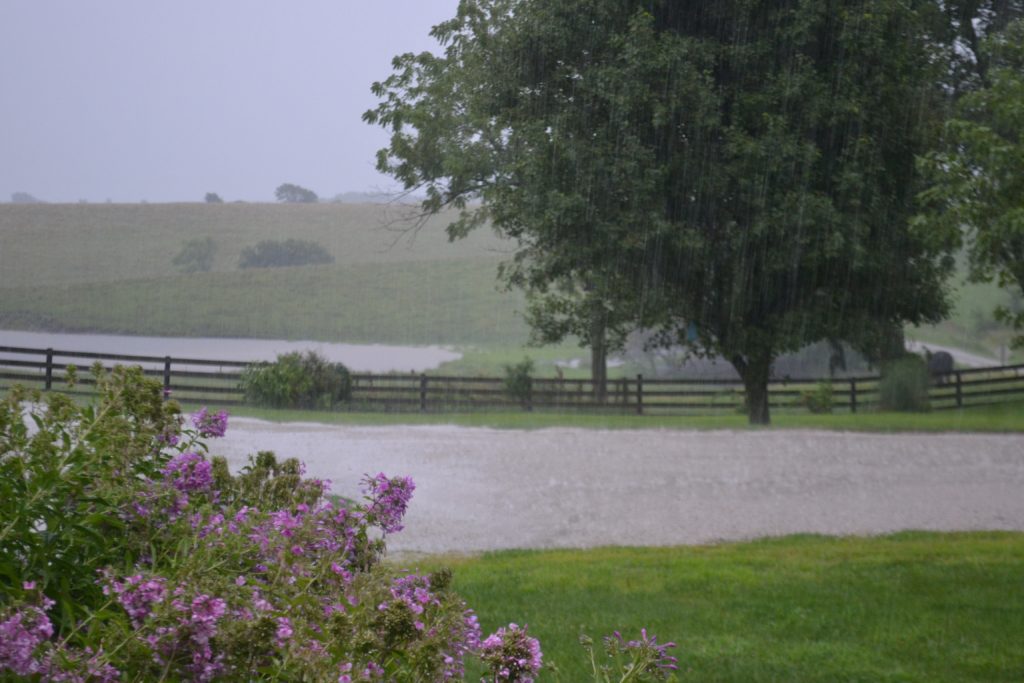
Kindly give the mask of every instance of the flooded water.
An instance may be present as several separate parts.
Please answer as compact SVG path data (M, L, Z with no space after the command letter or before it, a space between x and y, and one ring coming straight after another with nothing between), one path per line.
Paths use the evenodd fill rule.
M1024 451L1016 434L891 434L782 430L778 431L590 430L579 429L501 430L443 425L370 427L268 422L232 417L225 437L209 442L211 453L225 456L236 471L258 450L273 450L281 458L295 457L306 463L309 475L331 480L333 492L358 499L364 474L411 475L417 486L402 533L388 541L390 550L415 553L476 552L496 549L695 544L802 533L838 535L887 533L904 529L955 530L1024 530Z
M445 362L460 358L461 354L450 349L436 346L421 347L382 345L360 345L322 342L254 339L157 337L95 334L45 333L0 330L0 346L40 349L52 348L56 350L181 358L244 361L274 360L278 354L296 351L314 350L332 362L344 363L350 370L361 372L420 372L435 368ZM0 359L15 356L0 353Z

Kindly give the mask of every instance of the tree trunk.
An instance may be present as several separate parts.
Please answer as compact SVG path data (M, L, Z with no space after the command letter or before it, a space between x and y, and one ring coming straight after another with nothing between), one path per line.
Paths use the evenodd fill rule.
M594 401L599 404L605 404L607 393L607 352L605 323L604 318L600 311L595 310L594 314L591 320L591 370Z
M767 384L769 379L772 360L771 354L748 359L738 356L733 358L731 362L741 376L744 385L749 424L756 425L770 425L770 416L768 390Z

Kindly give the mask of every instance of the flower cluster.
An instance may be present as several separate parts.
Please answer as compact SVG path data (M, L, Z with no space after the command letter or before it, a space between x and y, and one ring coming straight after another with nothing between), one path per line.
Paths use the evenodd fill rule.
M44 682L54 682L83 683L87 681L99 683L113 683L120 680L120 672L104 660L104 652L94 652L90 647L79 649L53 644L50 640L54 633L54 627L46 613L55 603L43 594L37 597L38 604L26 606L0 614L0 673L8 671L19 677L31 677ZM25 582L22 587L27 591L35 591L35 582Z
M207 408L204 407L191 416L192 423L202 438L218 438L224 436L227 428L228 412L221 410L214 414L209 414Z
M174 486L177 490L187 494L191 492L206 492L211 490L213 486L212 471L212 464L198 453L186 452L178 455L171 459L161 472L165 481Z
M0 621L0 671L7 669L20 676L28 676L42 672L42 663L35 657L36 649L53 635L53 626L43 610L37 607L31 606L10 613Z
M104 586L104 593L108 595L114 593L117 597L117 601L125 610L131 619L133 626L138 628L151 612L154 605L163 601L166 595L165 580L161 577L145 579L142 574L137 574L128 577L123 581L109 580L108 585Z
M494 681L503 681L525 683L532 683L542 664L542 655L538 639L527 636L527 628L511 623L486 638L480 645L480 658L490 668Z
M364 479L364 493L368 495L370 502L367 508L366 513L376 525L380 527L386 533L396 533L404 528L401 522L416 486L410 477L399 477L389 478L381 472L378 475Z

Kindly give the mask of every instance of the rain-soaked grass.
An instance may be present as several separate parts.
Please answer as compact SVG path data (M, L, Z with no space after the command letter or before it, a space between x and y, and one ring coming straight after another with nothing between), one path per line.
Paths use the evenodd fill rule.
M439 424L506 429L538 429L560 427L576 427L596 429L767 429L819 429L845 431L893 432L900 431L945 432L1024 432L1024 400L955 410L936 411L925 413L867 412L818 415L801 412L774 411L771 427L750 427L745 416L732 411L716 415L669 416L661 415L563 413L537 411L453 413L423 413L339 412L264 409L241 406L227 408L233 415L251 417L277 422L310 422L330 424L373 425L428 425Z
M478 613L485 634L510 622L528 624L530 633L540 638L546 661L558 664L563 682L588 680L584 653L577 640L581 628L596 639L617 629L629 638L645 627L662 641L676 641L682 681L1024 681L1024 533L932 533L910 532L875 538L800 536L710 546L692 547L497 552L474 557L401 558L401 565L426 571L448 566L454 571L454 587Z

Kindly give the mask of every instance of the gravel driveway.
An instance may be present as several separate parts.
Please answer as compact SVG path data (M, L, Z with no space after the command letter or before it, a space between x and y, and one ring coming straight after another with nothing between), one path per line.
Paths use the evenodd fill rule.
M363 473L413 476L417 486L403 532L388 542L390 550L406 552L476 552L490 549L692 544L803 532L834 534L873 534L905 529L958 530L1001 529L1024 530L1024 437L1019 435L957 434L874 434L787 430L767 431L593 430L560 428L526 431L440 426L361 427L271 423L233 417L227 437L211 443L211 453L226 455L233 466L243 465L247 454L271 449L281 457L296 457L306 462L309 474L332 480L334 492L357 498Z

